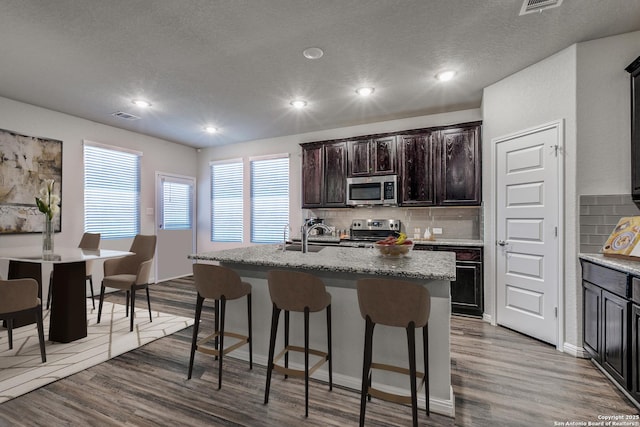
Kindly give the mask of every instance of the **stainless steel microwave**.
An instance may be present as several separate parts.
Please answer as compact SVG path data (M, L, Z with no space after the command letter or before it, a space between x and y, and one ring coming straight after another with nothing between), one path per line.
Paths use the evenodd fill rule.
M379 176L358 177L347 178L347 205L357 206L374 205L385 205L392 206L397 205L397 175L383 175Z

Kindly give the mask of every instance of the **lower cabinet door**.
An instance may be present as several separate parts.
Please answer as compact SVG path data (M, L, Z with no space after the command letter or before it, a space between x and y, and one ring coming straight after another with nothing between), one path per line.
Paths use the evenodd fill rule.
M632 396L638 401L640 401L640 306L633 304L631 310L632 343L631 354L631 387L630 391Z
M585 349L596 362L601 363L601 338L600 334L601 326L601 301L602 289L588 282L583 281L583 344Z
M628 326L629 324L630 302L607 291L602 290L602 360L601 364L612 376L617 381L628 389L632 386L629 382L630 376L628 359L630 355L628 351L629 333Z

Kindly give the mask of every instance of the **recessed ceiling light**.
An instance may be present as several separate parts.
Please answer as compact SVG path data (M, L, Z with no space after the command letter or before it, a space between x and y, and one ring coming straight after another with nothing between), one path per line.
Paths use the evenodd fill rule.
M437 74L436 77L439 81L448 81L452 79L456 74L456 72L452 70L446 70L448 71L444 71Z
M218 129L216 127L212 126L205 126L204 129L204 131L208 133L213 134L218 132Z
M142 108L146 108L151 107L152 104L148 101L141 99L135 99L131 102L135 105Z
M290 106L291 105L295 108L303 108L307 106L307 102L303 100L294 100L290 102Z
M365 97L370 95L374 92L375 88L371 87L363 87L356 89L355 93L356 92L359 95Z
M308 59L318 59L322 57L324 53L322 49L316 47L312 47L304 50L303 53L304 57Z

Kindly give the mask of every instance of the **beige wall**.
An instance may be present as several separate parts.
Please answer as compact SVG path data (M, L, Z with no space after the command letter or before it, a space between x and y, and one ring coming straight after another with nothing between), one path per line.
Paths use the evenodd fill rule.
M141 234L155 234L155 216L146 214L146 208L155 208L155 171L190 176L195 176L196 162L196 150L178 144L101 124L4 98L0 98L0 128L27 135L47 137L63 141L62 218L62 232L55 235L56 246L77 246L84 231L84 203L83 140L87 140L130 149L142 152L141 167ZM0 240L0 247L40 245L41 239L40 234L17 234L15 235L1 235ZM108 249L129 249L132 239L102 240L101 247ZM101 266L97 265L94 272L94 284L99 284L102 278ZM176 256L186 256L186 254L176 254Z

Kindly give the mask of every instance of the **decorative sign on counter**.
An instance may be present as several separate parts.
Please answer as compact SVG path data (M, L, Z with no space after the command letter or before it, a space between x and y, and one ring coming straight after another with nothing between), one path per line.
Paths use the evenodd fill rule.
M640 257L640 228L640 216L624 217L620 219L617 225L607 240L602 249L603 255L608 256L632 259Z

